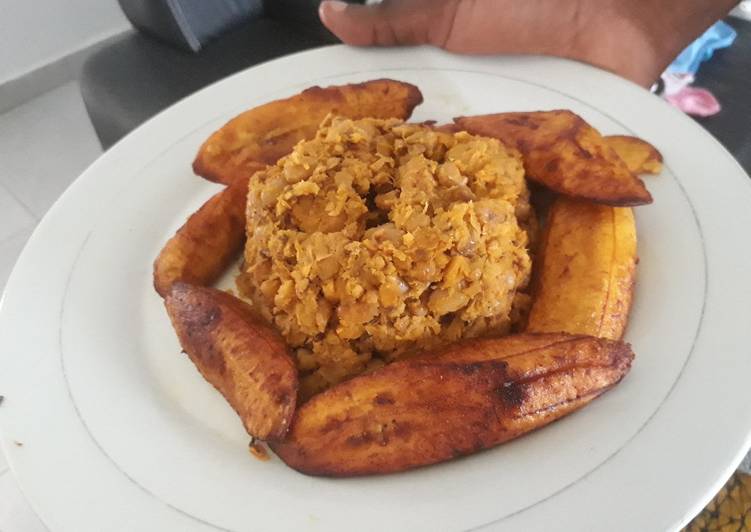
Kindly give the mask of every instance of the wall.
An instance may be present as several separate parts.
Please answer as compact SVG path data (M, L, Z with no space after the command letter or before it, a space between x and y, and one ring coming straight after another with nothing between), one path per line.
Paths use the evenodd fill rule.
M130 27L119 7L116 0L0 0L0 84L16 78L103 39L123 31Z

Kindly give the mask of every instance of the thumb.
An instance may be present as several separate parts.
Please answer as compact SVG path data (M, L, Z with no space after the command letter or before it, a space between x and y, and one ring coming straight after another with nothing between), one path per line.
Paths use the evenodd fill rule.
M362 5L350 4L337 0L325 0L320 4L319 13L321 20L326 27L346 44L358 46L386 46L414 44L431 44L442 47L448 37L458 4L457 0L401 0L394 2L387 0L379 4L371 5Z

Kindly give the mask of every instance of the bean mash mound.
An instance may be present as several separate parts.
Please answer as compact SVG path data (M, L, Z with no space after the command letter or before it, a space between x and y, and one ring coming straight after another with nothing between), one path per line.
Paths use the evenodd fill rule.
M251 178L247 208L247 238L243 269L237 281L239 290L280 331L294 353L301 377L301 396L305 398L347 378L424 349L468 337L508 332L530 304L526 292L531 268L526 227L534 222L520 154L496 140L463 133L451 133L396 120L328 118L323 123L313 140L298 143L293 152Z

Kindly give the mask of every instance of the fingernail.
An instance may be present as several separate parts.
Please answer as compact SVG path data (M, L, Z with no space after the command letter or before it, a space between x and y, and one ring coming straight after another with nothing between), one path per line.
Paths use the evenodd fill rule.
M348 3L340 0L326 0L322 5L326 5L328 10L329 9L334 12L339 12L344 11L347 7Z
M329 28L330 16L335 14L342 13L347 7L347 3L339 0L325 0L319 6L319 17L324 24Z

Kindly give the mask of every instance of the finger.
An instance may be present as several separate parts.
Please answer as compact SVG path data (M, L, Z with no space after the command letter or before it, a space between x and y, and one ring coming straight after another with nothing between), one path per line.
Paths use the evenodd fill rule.
M429 44L442 46L448 36L456 9L458 4L458 0L401 0L393 2L387 0L380 4L367 6L350 4L333 0L327 0L320 4L320 17L325 26L345 43L357 46L383 46Z

